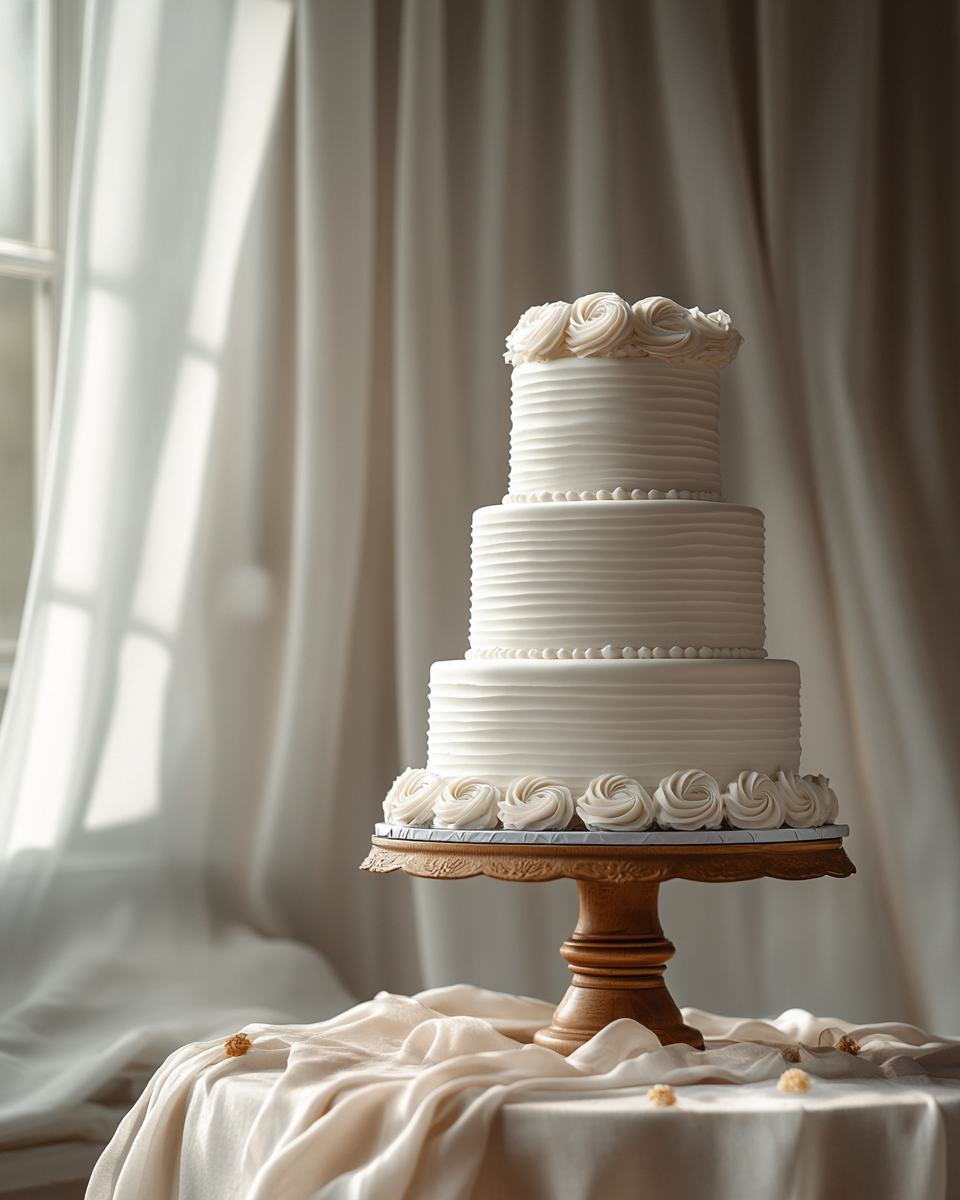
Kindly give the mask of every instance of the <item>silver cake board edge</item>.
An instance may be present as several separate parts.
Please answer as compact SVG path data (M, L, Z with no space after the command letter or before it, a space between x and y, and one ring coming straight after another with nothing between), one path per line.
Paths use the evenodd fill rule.
M734 845L806 842L841 839L849 836L849 825L836 824L804 829L784 828L769 830L733 830L729 829L692 831L652 830L641 832L606 832L583 830L548 831L492 830L467 830L395 825L378 822L373 829L377 837L401 841L405 840L456 843L535 845L602 845L606 846L675 845Z

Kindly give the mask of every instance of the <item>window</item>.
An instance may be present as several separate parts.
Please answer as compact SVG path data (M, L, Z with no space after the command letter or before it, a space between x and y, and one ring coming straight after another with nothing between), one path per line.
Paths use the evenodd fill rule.
M63 252L79 80L83 0L1 0L0 5L0 707L4 699L16 645L33 548L47 447L61 294Z

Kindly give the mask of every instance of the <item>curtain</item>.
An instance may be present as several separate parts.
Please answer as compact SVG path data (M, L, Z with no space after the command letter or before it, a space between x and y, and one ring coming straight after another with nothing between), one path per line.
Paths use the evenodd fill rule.
M859 874L848 880L664 886L660 911L679 952L667 977L678 1002L755 1016L797 1005L858 1020L903 1019L947 1032L960 1030L960 820L956 745L960 537L951 474L959 418L949 390L957 272L957 16L952 6L847 3L440 0L255 0L96 2L90 8L52 467L20 647L0 744L0 1041L13 1084L0 1084L2 1137L97 1134L124 1071L149 1069L172 1045L258 1020L316 1020L373 991L465 982L559 999L568 972L555 950L576 921L575 886L416 881L358 873L382 797L399 767L424 763L428 666L467 649L470 513L506 491L509 377L501 339L528 305L603 289L729 310L746 343L722 382L725 495L766 512L768 651L801 663L804 769L832 776Z

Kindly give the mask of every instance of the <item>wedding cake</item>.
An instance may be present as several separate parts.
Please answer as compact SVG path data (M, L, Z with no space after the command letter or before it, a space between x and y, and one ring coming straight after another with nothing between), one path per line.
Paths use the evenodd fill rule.
M656 296L631 305L613 293L601 293L529 309L507 339L506 360L513 365L510 488L501 505L478 509L473 520L470 647L464 659L432 665L427 766L402 773L383 802L388 825L459 829L618 831L810 828L835 822L838 801L824 776L800 775L800 671L794 662L766 658L763 589L764 529L761 511L723 501L718 433L721 370L734 360L743 340L723 311L705 314Z

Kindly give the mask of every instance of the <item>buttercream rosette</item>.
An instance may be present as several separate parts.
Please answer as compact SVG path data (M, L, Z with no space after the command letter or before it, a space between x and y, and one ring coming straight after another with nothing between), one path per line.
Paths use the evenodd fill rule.
M577 800L576 811L588 829L629 832L647 830L653 823L657 814L657 808L646 789L637 781L624 775L604 774L591 781L584 794Z
M633 307L633 342L647 354L668 361L694 358L701 347L701 334L689 311L667 297L655 296L638 301Z
M812 828L824 824L822 798L820 789L798 773L790 770L780 770L775 780L782 802L786 824L793 828Z
M829 779L823 775L803 775L804 782L817 790L820 796L821 810L821 820L823 824L834 824L837 820L839 813L839 803L835 793L830 786Z
M702 771L692 769L675 773L661 781L654 795L658 810L658 822L662 827L682 830L715 829L720 827L725 811L719 785L713 777Z
M725 815L731 827L743 829L775 829L783 825L784 809L777 786L769 776L761 772L744 772L729 783L723 796Z
M487 830L495 828L498 822L498 807L501 797L501 791L493 785L476 777L462 776L447 783L434 805L434 826L441 828Z
M723 369L735 359L743 342L742 335L733 328L730 316L721 309L705 315L695 305L689 312L690 318L694 322L700 336L700 347L696 357L699 361L711 363L719 369Z
M433 822L434 805L444 788L443 780L439 776L422 769L408 768L397 778L383 802L384 817L390 823L413 826L428 826Z
M539 362L568 355L565 345L565 341L572 305L563 300L529 308L521 317L517 325L506 339L507 350L504 356L505 361L513 365L518 365L523 362Z
M720 369L730 364L736 356L743 339L732 326L730 316L721 310L706 315L696 306L689 310L665 297L657 296L638 301L633 307L634 318L632 335L627 344L629 353L640 353L673 362L695 360L708 362Z
M578 357L611 355L633 332L633 313L627 302L613 292L590 294L577 300L572 307L567 328L565 344L568 350Z
M664 296L653 296L631 305L614 292L600 292L579 298L572 305L562 300L529 308L506 339L505 361L515 366L572 357L652 357L672 362L703 361L722 369L733 361L743 340L723 309L706 315L696 306L689 310Z
M499 815L505 829L540 831L565 829L572 819L575 811L571 790L559 782L548 778L528 775L511 783L499 805Z

